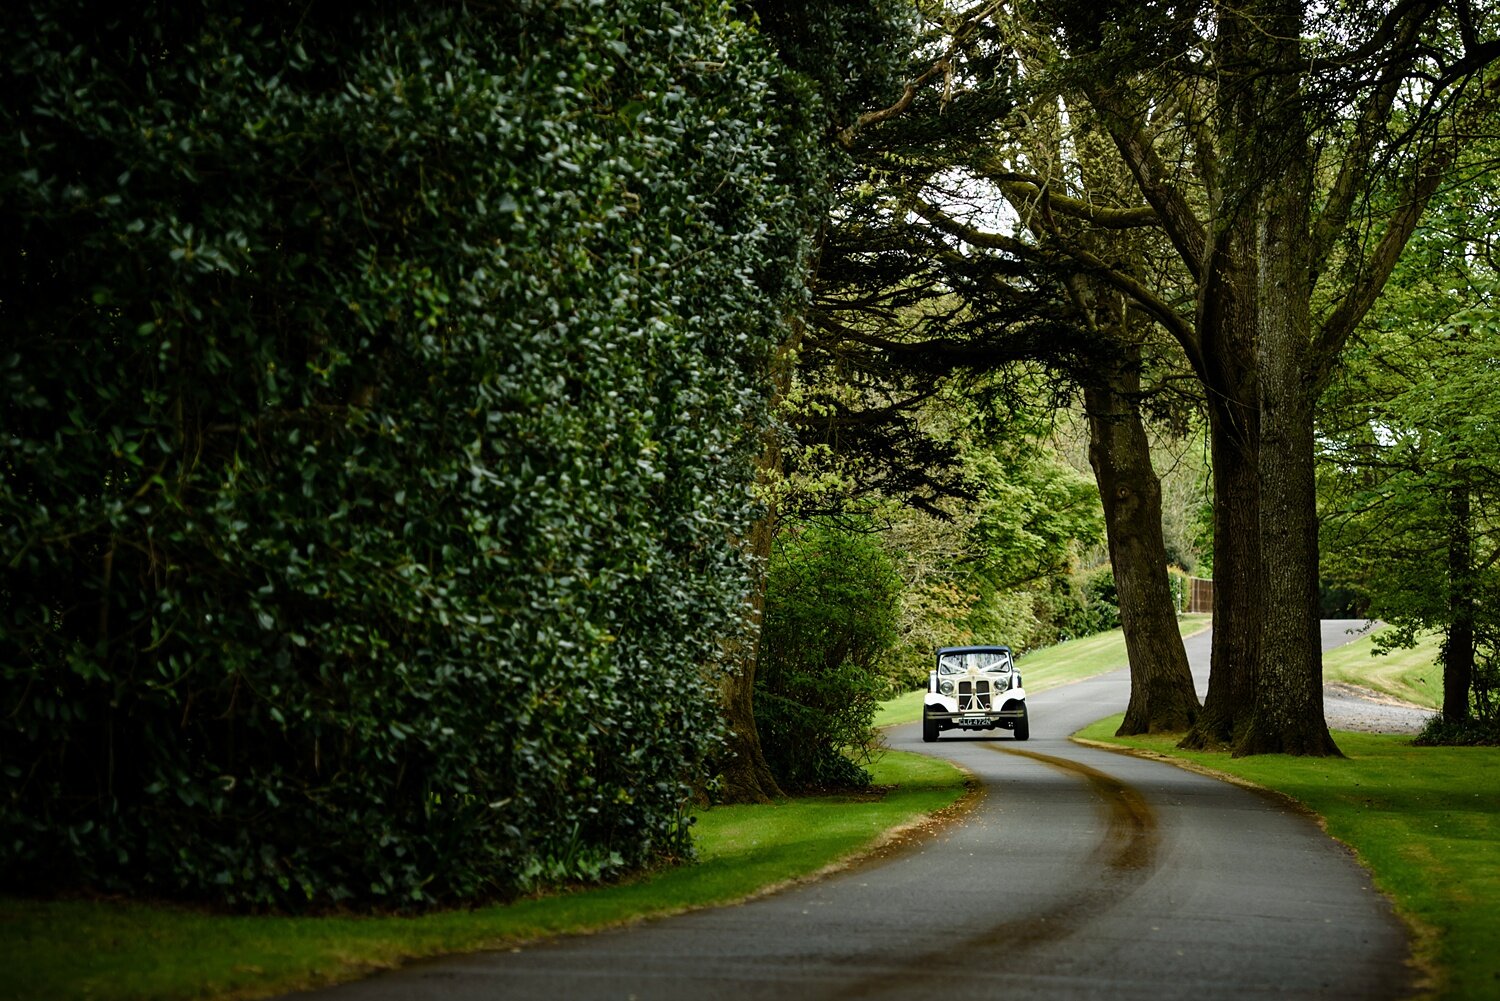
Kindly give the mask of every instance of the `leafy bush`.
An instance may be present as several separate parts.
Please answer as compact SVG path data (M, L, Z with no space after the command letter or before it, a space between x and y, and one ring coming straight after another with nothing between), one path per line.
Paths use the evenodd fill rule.
M1441 715L1433 715L1425 725L1420 734L1411 741L1418 746L1500 746L1500 719L1470 719L1455 723L1446 721Z
M1034 604L1037 626L1029 635L1026 647L1049 645L1114 629L1120 626L1118 599L1111 565L1105 564L1092 569L1054 577L1034 592Z
M759 420L758 374L801 270L798 161L765 113L769 57L725 4L522 2L492 6L372 4L363 7L146 3L109 9L41 1L0 14L6 44L0 102L4 425L0 450L0 886L33 890L80 885L250 906L413 905L512 894L539 880L591 877L689 849L682 804L717 735L709 664L741 616L744 575L729 540L748 520L745 432Z
M1077 636L1084 636L1120 628L1119 600L1112 565L1106 564L1078 574L1080 597L1084 612L1078 624Z
M767 764L784 790L866 786L870 778L859 763L873 742L872 722L879 700L888 693L888 683L876 667L879 657L894 643L901 581L874 536L813 525L780 536L768 570L766 603L756 674L756 719Z

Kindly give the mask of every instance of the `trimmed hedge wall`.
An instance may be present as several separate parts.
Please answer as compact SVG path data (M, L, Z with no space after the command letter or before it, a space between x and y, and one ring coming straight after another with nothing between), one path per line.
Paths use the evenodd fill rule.
M801 179L761 101L776 69L758 38L721 3L530 1L490 6L224 4L205 1L92 10L56 1L1 13L0 190L3 424L0 442L0 886L32 891L79 885L252 907L409 907L510 895L542 881L591 878L690 850L682 807L717 739L712 666L721 639L742 619L743 571L731 541L749 519L746 442L761 418L760 372L802 268Z

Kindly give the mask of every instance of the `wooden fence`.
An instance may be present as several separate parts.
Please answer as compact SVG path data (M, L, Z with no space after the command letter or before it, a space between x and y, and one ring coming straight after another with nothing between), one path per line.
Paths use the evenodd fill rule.
M1213 579L1189 578L1189 590L1187 607L1186 611L1193 613L1211 613L1213 609Z

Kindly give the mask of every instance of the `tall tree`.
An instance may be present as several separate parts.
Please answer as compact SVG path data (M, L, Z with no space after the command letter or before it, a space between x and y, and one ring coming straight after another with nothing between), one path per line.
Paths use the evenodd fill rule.
M1279 0L1242 5L1098 6L1050 1L1011 5L979 44L1046 67L1029 81L1041 91L1086 104L1105 126L1141 200L1130 210L1149 210L1179 259L1176 272L1167 282L1098 256L1055 233L1046 244L1132 300L1173 334L1207 394L1215 482L1216 622L1213 674L1207 703L1190 743L1232 742L1237 752L1337 753L1323 722L1316 612L1317 548L1312 454L1314 405L1350 332L1373 303L1475 116L1490 100L1484 77L1500 46L1493 40L1495 12L1475 4L1357 4L1326 12ZM1036 212L1100 215L1067 197L1067 170L1037 180ZM952 30L972 33L973 14L960 14ZM996 184L1017 179L991 172Z
M964 49L980 21L958 22L940 67L946 88L941 95L911 92L885 113L872 114L847 140L881 183L884 214L846 208L839 221L844 230L867 227L848 249L862 264L840 296L827 297L827 310L858 318L823 325L833 344L874 347L895 367L918 371L998 372L1036 361L1083 391L1093 437L1090 455L1103 501L1133 678L1125 732L1184 730L1195 721L1199 706L1176 625L1160 519L1160 492L1141 415L1141 402L1154 394L1142 391L1141 372L1151 329L1151 317L1092 273L1101 260L1139 260L1157 222L1152 210L1120 205L1130 177L1121 165L1084 147L1108 142L1099 129L1067 128L1055 93L1042 93L1023 108L1026 130L997 131L1014 113L1013 84L988 57ZM983 230L956 217L978 187L1000 196L999 213L1019 218L1030 240ZM948 309L929 305L899 322L867 315L880 281L908 296L922 292L945 299ZM873 259L902 256L904 265L886 279ZM1070 177L1077 195L1050 195ZM1028 74L1036 70L1030 54L1021 55ZM1058 241L1079 252L1075 257L1057 250ZM994 203L974 213L997 215Z
M777 0L747 0L737 5L778 54L781 70L770 101L783 128L785 156L776 161L787 178L799 187L796 200L803 223L801 265L810 266L818 254L818 235L829 204L829 193L846 166L831 140L875 93L888 89L908 43L905 7L893 0L793 4ZM749 635L732 642L728 651L733 667L721 683L721 702L729 730L719 795L728 802L763 802L782 793L764 757L754 716L755 678L760 628L764 617L768 567L779 519L777 486L783 475L783 449L789 428L775 420L763 430L757 475L763 511L742 542L752 577L747 604ZM799 301L785 303L784 336L765 375L773 411L786 398L806 328ZM799 266L790 271L803 278L809 273Z
M1322 534L1326 575L1363 593L1372 614L1396 626L1382 637L1391 646L1409 644L1421 630L1442 630L1443 720L1459 730L1491 704L1500 589L1495 552L1500 551L1496 438L1497 404L1493 375L1500 354L1499 329L1491 302L1498 279L1491 229L1498 198L1487 149L1478 144L1463 153L1456 182L1437 194L1427 223L1416 233L1386 295L1363 324L1324 397L1320 421L1320 494L1325 512Z
M1142 372L1147 352L1159 350L1153 321L1133 302L1081 267L1066 280L1081 321L1103 347L1082 386L1089 429L1089 453L1106 519L1109 549L1131 674L1130 699L1118 733L1183 732L1195 723L1201 708L1181 640L1169 581L1162 523L1161 484L1152 464L1149 438L1142 416ZM1031 210L1045 190L1022 179L999 182L1013 208L1038 240L1064 239L1095 259L1114 261L1134 275L1147 273L1151 214L1124 212L1107 227L1094 224L1106 217L1102 207L1129 204L1129 176L1103 147L1108 141L1089 109L1066 108L1076 125L1069 137L1075 181L1081 197L1060 222L1052 213ZM1032 106L1033 129L1021 145L1038 176L1047 177L1059 172L1048 167L1063 161L1062 120L1057 100L1046 95ZM1053 137L1040 157L1036 150L1038 135ZM1087 223L1075 215L1093 215Z

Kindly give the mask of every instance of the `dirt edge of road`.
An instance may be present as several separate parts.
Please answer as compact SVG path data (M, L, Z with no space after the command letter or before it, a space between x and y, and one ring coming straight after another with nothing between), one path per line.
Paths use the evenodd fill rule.
M959 799L942 809L888 829L863 848L810 873L764 886L740 898L706 906L733 906L773 895L794 887L816 882L835 874L857 869L865 865L881 862L913 850L964 818L985 796L985 788L973 772L959 763L946 761L965 775L965 791Z

